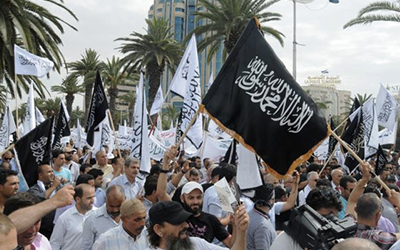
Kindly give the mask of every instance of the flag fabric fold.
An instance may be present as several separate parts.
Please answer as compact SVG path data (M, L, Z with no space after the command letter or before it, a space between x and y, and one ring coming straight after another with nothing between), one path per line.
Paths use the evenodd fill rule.
M376 161L375 172L378 176L379 175L385 166L388 162L388 161L382 148L380 144L378 147Z
M161 85L160 85L156 95L153 102L150 112L150 116L152 116L160 112L161 111L164 99Z
M14 44L14 53L15 75L30 75L39 77L39 78L44 76L54 67L54 63L46 58L43 58L30 53L25 50Z
M343 141L345 141L348 145L361 159L365 159L365 128L363 120L363 111L361 108L359 111L349 124L348 129L344 133L342 137ZM350 172L360 163L348 152L345 161L345 165L349 168Z
M87 143L91 146L93 146L94 140L94 133L98 128L99 124L106 118L106 113L108 109L108 105L106 97L99 72L97 71L91 103L88 115L85 131L87 134Z
M331 134L329 137L328 152L327 158L328 157L334 152L336 145L338 142ZM335 129L335 125L332 117L330 117L330 126L331 130L334 130Z
M26 111L24 120L22 124L22 130L19 136L21 137L27 134L33 129L36 127L36 116L34 98L34 89L32 81L30 84L28 95Z
M14 133L16 132L16 127L12 113L11 113L8 105L7 105L5 114L4 115L1 128L0 129L0 152L4 151L9 145L10 143L10 136Z
M34 129L27 134L16 142L15 147L18 159L24 176L29 186L35 185L38 175L37 168L42 164L50 164L51 156L51 146L52 130L54 121L54 117L52 117L43 122Z
M71 133L68 122L69 118L65 105L61 101L60 110L58 116L57 123L55 129L54 138L52 146L52 149L63 149L67 141L68 143L69 141L69 137Z
M208 92L203 100L200 110L207 113L217 124L250 150L258 154L265 162L273 173L282 176L292 171L301 163L307 160L319 144L328 134L328 127L324 117L310 97L305 92L289 73L283 64L276 55L259 30L256 21L252 19L233 49Z
M396 121L397 111L397 107L398 105L396 100L381 84L380 88L376 101L376 107L378 115L377 116L378 124L392 131L394 127Z
M151 164L150 163L149 143L148 132L147 114L146 103L146 98L144 92L144 77L141 71L139 84L137 88L137 94L135 107L134 112L133 139L132 137L131 142L131 156L136 158L140 160L140 170L145 172L150 173Z

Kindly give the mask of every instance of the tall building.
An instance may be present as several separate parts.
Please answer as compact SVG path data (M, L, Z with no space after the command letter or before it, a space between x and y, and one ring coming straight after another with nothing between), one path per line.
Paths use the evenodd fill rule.
M324 75L320 75L322 76L308 77L305 81L306 86L301 86L309 95L320 107L321 111L327 119L330 115L335 116L339 116L349 111L351 102L350 98L352 92L344 90L339 90L336 88L336 84L340 84L341 80L339 76L332 77Z
M148 18L151 19L154 17L163 18L169 21L171 27L173 27L170 31L174 33L174 37L180 44L188 34L196 27L203 24L202 21L196 22L196 18L194 14L195 11L204 11L203 7L198 7L198 0L154 0L154 4L150 8L148 14ZM219 50L209 63L207 63L207 49L200 53L199 54L199 63L202 91L203 96L207 90L206 86L209 81L211 73L216 76L223 64L222 56L223 48L223 43ZM173 75L167 67L162 76L161 82L163 87L163 93L165 94L168 89L173 76ZM178 107L182 105L182 99L171 94L166 100ZM198 43L203 37L198 37Z

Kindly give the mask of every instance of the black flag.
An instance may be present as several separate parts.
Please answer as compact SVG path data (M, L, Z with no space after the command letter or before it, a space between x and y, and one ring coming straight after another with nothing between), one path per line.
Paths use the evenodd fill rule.
M177 144L181 138L183 134L183 131L181 131L182 120L183 112L181 108L180 116L179 114L176 130L176 133L175 144Z
M225 155L221 161L222 162L223 162L237 166L236 165L238 158L236 149L237 143L235 139L234 138L228 149Z
M378 176L380 174L382 170L388 162L381 146L381 145L378 146L377 155L375 170L375 172Z
M207 113L219 126L250 150L260 156L270 168L269 170L278 175L284 175L292 171L301 163L307 160L320 143L328 134L327 122L312 100L290 74L266 41L257 26L256 22L253 18L246 28L227 59L217 77L203 100L200 110Z
M97 129L99 124L104 120L106 116L106 112L108 108L108 105L106 97L99 72L98 70L97 73L91 102L90 109L88 116L85 131L87 134L87 143L91 146L93 146L94 140L94 133L95 129Z
M365 146L364 133L365 129L362 117L362 108L351 123L350 121L348 128L344 133L342 137L343 141L345 141L354 152L363 160L365 156ZM360 163L348 152L345 160L345 164L349 169L351 171Z
M331 135L330 134L329 139L328 152L328 156L326 157L329 157L333 152L334 154L334 152L336 145L339 142ZM334 122L332 117L330 117L330 126L331 130L334 130L335 128Z
M61 103L60 110L58 116L57 123L55 128L54 139L52 147L52 149L63 149L62 145L61 140L63 137L70 136L70 130L66 113L63 103Z
M350 107L349 116L353 113L361 106L357 97L355 97L351 108ZM350 122L350 118L347 118L346 125L343 127L342 134L343 135L350 125L351 121Z
M16 142L15 147L18 158L21 168L23 174L29 186L31 186L36 183L38 177L38 173L37 169L39 165L46 164L50 164L51 156L51 144L52 130L54 119L54 117L51 117L40 124L35 128Z

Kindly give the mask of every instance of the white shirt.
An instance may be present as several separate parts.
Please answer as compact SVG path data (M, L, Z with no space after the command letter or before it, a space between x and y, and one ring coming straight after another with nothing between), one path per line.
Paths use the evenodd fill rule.
M193 243L194 249L195 250L228 250L228 248L219 246L208 242L205 240L201 238L195 237L189 237L191 242ZM145 250L163 250L162 248L154 247L150 247ZM282 250L284 249L279 249Z
M131 199L136 198L137 194L138 194L142 187L142 182L139 182L138 178L135 178L133 183L131 184L125 174L115 178L110 182L108 187L115 185L119 185L124 188L126 199L126 200L130 200Z
M93 212L85 221L83 225L82 244L82 250L91 250L94 242L98 239L100 235L113 228L118 227L121 223L121 219L118 224L111 218L107 212L105 203L103 206Z
M303 250L299 244L291 237L285 232L281 232L274 241L270 248L270 250Z
M75 162L71 160L72 161L68 164L64 164L64 166L63 167L70 170L71 172L71 181L74 185L75 184L77 179L80 174L80 165Z
M50 239L50 243L53 250L76 250L81 248L82 240L83 224L86 218L90 215L93 210L89 211L84 215L78 212L75 205L62 214L58 219L56 223L52 234Z
M93 250L143 250L149 247L148 237L147 236L148 233L145 227L137 238L136 241L124 230L121 223L119 226L109 230L101 235L96 241L93 246Z
M306 203L306 199L311 190L311 189L308 184L304 189L300 191L298 195L299 199L299 206L304 205Z

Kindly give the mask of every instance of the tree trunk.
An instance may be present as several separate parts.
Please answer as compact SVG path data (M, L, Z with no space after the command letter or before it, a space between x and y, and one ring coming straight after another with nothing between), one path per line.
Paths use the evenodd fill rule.
M72 94L67 94L66 99L66 107L69 115L71 115L72 111L72 108L74 100L74 95Z
M150 109L158 90L160 83L161 76L164 67L159 66L156 61L151 61L147 66L147 71L149 78L149 92L148 109Z
M116 123L118 120L116 114L117 114L116 109L116 99L118 96L119 91L118 88L109 88L108 91L110 97L110 101L109 106L113 121L114 125L114 127L118 127L115 125L117 125Z
M84 115L85 121L85 125L83 126L86 126L86 124L90 107L92 95L93 86L93 82L92 84L87 84L85 87L85 117Z

